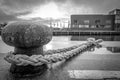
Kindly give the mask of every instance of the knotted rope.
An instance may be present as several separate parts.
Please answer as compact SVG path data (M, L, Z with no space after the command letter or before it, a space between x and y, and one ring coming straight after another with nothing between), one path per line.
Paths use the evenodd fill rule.
M67 48L55 50L50 50L46 52L45 53L44 57L43 55L34 55L30 56L18 54L16 55L15 56L13 52L9 52L5 58L4 58L7 62L18 65L19 66L24 66L31 65L36 66L44 64L48 64L53 63L64 60L66 60L72 57L85 51L88 49L92 48L96 46L100 47L99 46L99 43L103 41L100 39L95 41L94 39L88 39L88 42L87 43L83 43L83 44Z

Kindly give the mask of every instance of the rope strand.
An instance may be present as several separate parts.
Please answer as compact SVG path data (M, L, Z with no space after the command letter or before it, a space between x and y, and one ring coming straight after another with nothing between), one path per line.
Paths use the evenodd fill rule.
M99 46L99 43L103 41L100 39L98 40L90 40L86 43L81 44L81 45L74 46L67 48L54 50L50 50L46 52L44 56L42 55L34 55L30 56L24 55L17 54L19 55L14 55L13 52L9 52L8 54L4 59L8 62L12 64L15 64L19 66L25 66L29 65L36 66L46 64L55 63L59 61L66 60L74 56L75 55L79 54L87 50L96 46Z

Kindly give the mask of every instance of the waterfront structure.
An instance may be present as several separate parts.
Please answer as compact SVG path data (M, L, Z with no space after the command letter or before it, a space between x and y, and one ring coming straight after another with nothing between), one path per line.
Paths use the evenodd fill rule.
M95 14L91 14L89 15L71 15L71 29L74 30L105 30L109 31L107 30L111 31L115 29L114 28L115 15L97 15L99 14L95 15L97 14L93 15Z
M115 29L116 31L120 31L120 9L115 9L111 11L110 10L109 15L115 15L115 23L114 21L115 25Z

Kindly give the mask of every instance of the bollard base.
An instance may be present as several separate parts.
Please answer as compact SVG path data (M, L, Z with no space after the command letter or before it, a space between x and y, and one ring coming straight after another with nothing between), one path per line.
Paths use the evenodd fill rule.
M12 64L10 68L10 71L14 77L30 77L40 75L44 73L48 68L46 64L39 66L34 66L30 65L26 66L18 66L14 64Z

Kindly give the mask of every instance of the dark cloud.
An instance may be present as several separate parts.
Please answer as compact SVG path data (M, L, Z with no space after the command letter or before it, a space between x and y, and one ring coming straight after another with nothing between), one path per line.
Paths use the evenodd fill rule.
M50 0L52 1L59 4L64 4L69 0Z
M54 2L58 4L58 5L62 3L66 2L66 0L0 0L0 8L7 14L11 14L9 15L13 14L17 14L21 13L25 14L24 13L32 11L32 9L38 6L40 7L41 6L50 2Z
M48 3L53 2L58 5L58 6L60 10L70 14L75 13L81 13L80 9L81 10L82 10L81 8L85 9L84 10L85 13L88 9L88 11L93 11L95 13L107 13L111 10L115 9L116 8L120 8L119 2L120 4L120 0L0 0L0 21L1 19L6 20L8 19L9 20L17 19L16 17L20 15L26 15L32 13L33 9L33 8L38 7L42 7L42 6L47 4Z
M49 0L0 0L0 21L7 21L14 20L18 19L16 17L19 15L23 15L30 14L31 13L33 8L39 6L40 6L47 3Z
M3 22L15 21L18 20L15 16L11 15L7 15L2 11L0 9L0 23Z
M83 4L86 5L97 5L103 3L104 3L105 0L69 0L69 1L77 6L79 6Z
M83 5L87 7L89 6L90 7L95 11L93 12L100 13L109 13L107 12L113 9L120 8L120 0L68 0L72 3L70 4L75 4L73 5L79 7L79 6Z
M0 6L3 11L7 14L11 14L22 13L26 12L31 11L33 7L35 7L39 5L45 4L47 1L48 0L1 0L1 5Z
M107 12L117 8L120 9L120 0L104 0L104 4L103 5L99 4L100 7L97 8L99 9L103 12ZM97 7L97 6L96 5L96 7Z
M116 8L120 8L120 4L119 6L120 0L0 0L0 5L1 3L0 8L7 14L13 14L20 13L24 13L32 11L33 8L39 6L41 6L50 2L54 2L58 5L60 6L58 7L62 7L61 5L67 4L66 5L69 3L74 7L78 7L82 5L84 6L93 8L95 12L107 12L105 11L110 10Z

